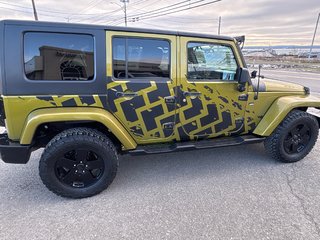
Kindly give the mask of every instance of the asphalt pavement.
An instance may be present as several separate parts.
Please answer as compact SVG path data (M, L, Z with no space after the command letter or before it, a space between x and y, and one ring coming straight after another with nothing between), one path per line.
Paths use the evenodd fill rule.
M302 239L315 240L320 238L320 179L319 142L311 153L303 161L293 164L284 164L276 162L266 155L262 144L166 154L133 157L129 156L122 156L118 175L110 188L95 197L78 200L72 200L59 197L48 191L42 184L38 176L38 160L42 150L33 153L31 160L27 165L11 165L0 162L0 239L155 239Z
M316 240L320 239L320 163L319 158L320 140L314 149L303 161L292 164L285 164L274 161L265 153L263 144L259 144L157 155L141 156L121 156L118 174L112 185L104 192L94 197L78 200L72 200L59 197L48 191L42 183L38 175L38 163L42 150L33 153L30 162L26 165L11 165L0 162L0 239L123 239L271 239L301 239ZM291 77L291 81L302 81L300 77L294 78L292 73L276 73L264 71L266 75L274 74L277 79ZM320 85L320 81L304 79L303 81L308 84Z

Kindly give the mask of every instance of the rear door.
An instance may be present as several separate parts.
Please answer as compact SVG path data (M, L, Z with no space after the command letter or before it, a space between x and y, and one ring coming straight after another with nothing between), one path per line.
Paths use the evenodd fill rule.
M179 135L183 140L183 132L186 139L201 138L209 138L224 135L239 134L244 131L244 118L247 101L247 92L238 92L237 72L238 68L243 67L240 57L237 53L235 42L231 41L198 38L180 37L181 64L180 73L181 80L179 94L179 114L180 124Z
M176 104L175 89L177 82L176 59L176 36L139 33L123 32L117 32L107 31L107 74L108 78L107 91L109 108L132 135L138 143L145 143L160 142L172 139L175 119Z

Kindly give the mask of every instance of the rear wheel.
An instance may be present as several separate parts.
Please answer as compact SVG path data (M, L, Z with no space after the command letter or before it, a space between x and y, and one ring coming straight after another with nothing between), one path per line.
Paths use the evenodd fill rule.
M116 176L118 165L118 158L117 153L113 144L105 135L95 130L87 128L76 128L67 130L59 134L49 142L41 157L39 167L40 177L49 190L61 196L73 198L80 198L89 197L99 193L108 187Z
M316 142L318 137L319 127L317 119L313 116L305 112L298 110L293 110L276 129L265 141L265 147L268 153L275 159L284 162L289 163L298 161L304 158L312 149Z

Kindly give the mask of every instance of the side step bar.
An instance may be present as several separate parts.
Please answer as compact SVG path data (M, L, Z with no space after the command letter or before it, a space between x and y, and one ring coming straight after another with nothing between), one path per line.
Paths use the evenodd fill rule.
M258 137L251 135L244 135L246 136L228 137L218 138L206 140L183 142L168 143L160 144L153 144L149 145L139 146L135 149L127 152L130 154L135 155L155 154L162 153L167 153L180 151L191 150L202 149L222 147L229 146L233 146L252 143L259 143L264 141L266 137Z

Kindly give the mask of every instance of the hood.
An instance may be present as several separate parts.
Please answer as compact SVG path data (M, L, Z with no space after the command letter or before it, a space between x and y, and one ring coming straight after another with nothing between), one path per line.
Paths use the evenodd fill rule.
M260 87L259 87L261 91L270 92L300 92L304 93L306 92L306 88L303 86L298 84L287 82L279 81L275 80L263 79L265 80L260 80ZM257 83L256 81L254 85L258 84Z

